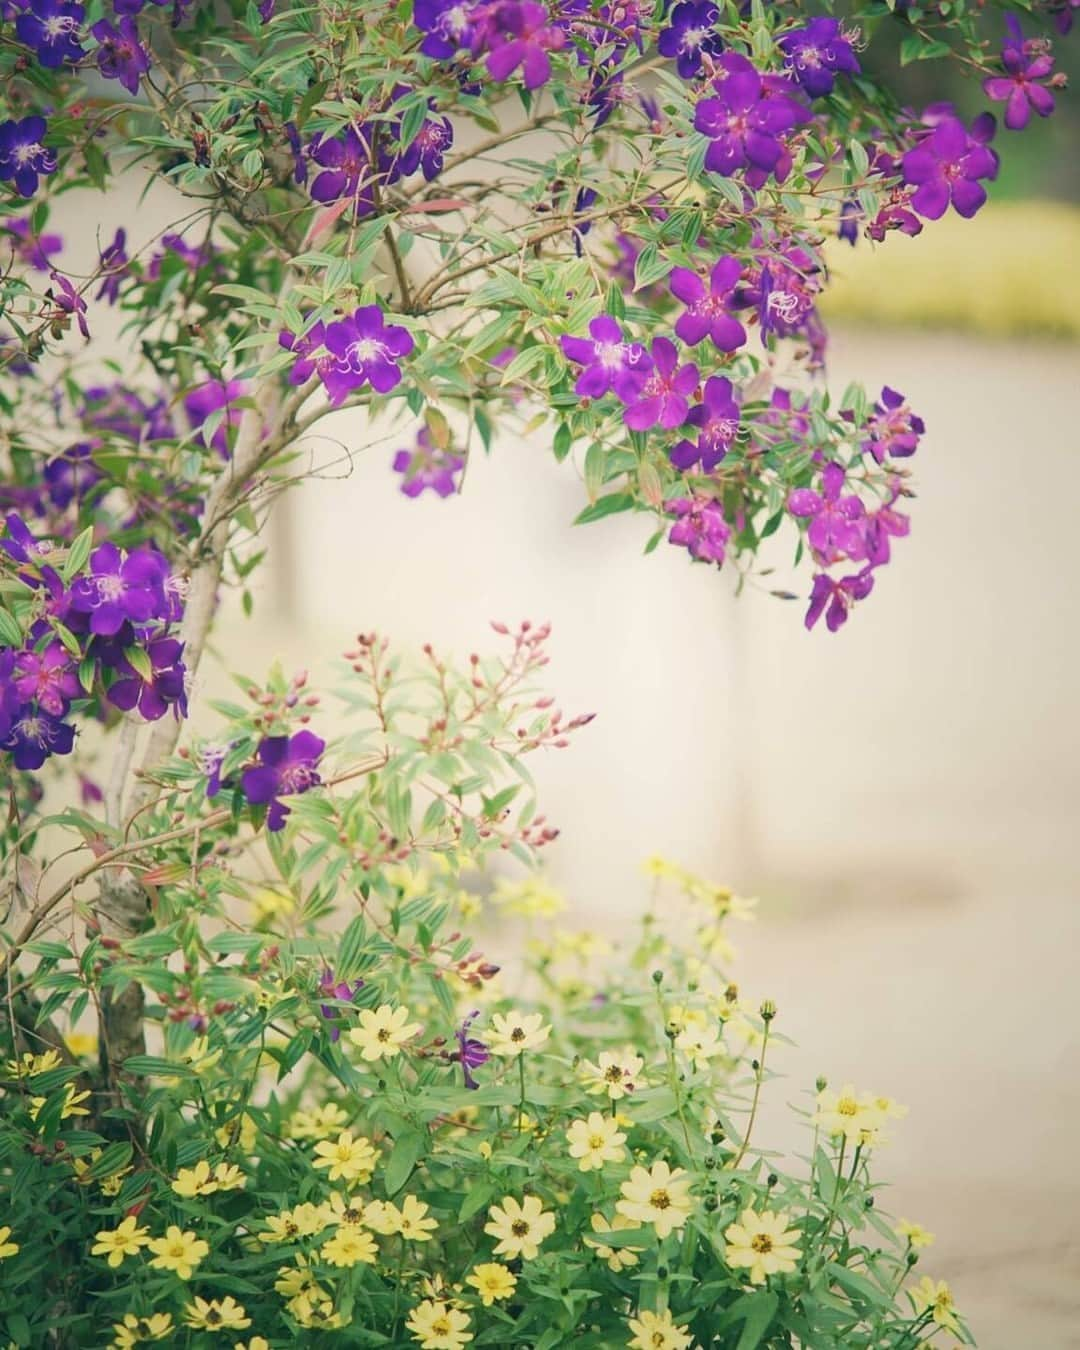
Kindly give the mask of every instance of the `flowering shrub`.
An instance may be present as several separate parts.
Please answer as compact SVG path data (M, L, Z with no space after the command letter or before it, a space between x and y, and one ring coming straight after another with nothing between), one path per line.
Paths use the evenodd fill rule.
M863 55L879 31L901 31L900 60L955 60L1013 133L1053 110L1060 80L1039 17L1068 33L1075 4L1046 0L1022 20L962 5L861 2L842 18L763 3L494 0L199 5L193 0L1 0L0 22L0 764L8 805L3 831L0 1317L16 1346L185 1344L521 1345L909 1347L944 1330L967 1339L943 1284L904 1284L925 1235L880 1218L866 1170L896 1105L847 1088L808 1099L809 1165L780 1171L754 1130L776 1010L744 1005L728 979L724 920L736 899L675 872L674 882L711 916L684 948L666 912L631 950L605 960L585 936L556 932L509 981L465 932L486 907L537 921L558 905L532 869L557 833L533 803L527 756L564 747L582 725L535 691L547 630L496 626L507 650L458 670L431 651L402 665L379 636L358 636L335 694L357 728L339 737L305 676L238 677L239 702L217 702L213 738L181 741L189 696L224 588L248 592L270 503L298 480L335 411L363 409L403 493L452 499L497 426L541 438L584 479L583 524L626 511L646 518L646 552L666 540L696 561L768 580L780 545L807 567L805 625L839 630L909 528L910 466L926 427L898 390L825 392L824 242L919 234L947 212L974 216L999 170L993 112L903 107ZM80 272L50 210L64 193L84 204L118 187L176 204L171 226L154 236L134 212ZM94 337L109 308L123 316L120 345ZM66 763L73 793L46 800L49 773Z

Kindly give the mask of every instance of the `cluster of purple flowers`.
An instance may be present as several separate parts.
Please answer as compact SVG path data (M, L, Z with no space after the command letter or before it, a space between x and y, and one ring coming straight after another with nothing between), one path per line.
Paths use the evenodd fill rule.
M792 93L795 87L786 77L760 73L746 56L726 51L715 61L715 71L707 86L707 95L696 104L693 126L709 140L704 167L725 177L742 169L746 183L753 188L762 187L771 175L782 184L790 170L792 158L786 136L812 119L810 109Z
M302 794L321 783L318 766L325 749L325 741L307 729L291 735L264 736L258 746L252 763L240 772L239 791L250 806L267 806L266 825L271 832L281 831L291 808L280 798ZM223 789L237 787L233 781L220 777L224 752L216 751L206 756L207 796L214 799Z
M92 710L99 698L123 711L137 710L145 720L157 720L171 708L178 717L187 713L182 643L169 634L183 612L183 585L171 574L166 557L148 545L125 552L107 541L92 551L84 568L65 584L52 560L59 546L34 535L18 515L8 515L0 548L21 582L39 595L40 616L32 624L20 649L0 649L0 749L10 753L17 769L37 770L51 755L71 752L76 728L68 719L76 703Z
M465 465L465 459L446 448L440 448L433 443L430 431L425 426L418 433L414 450L402 449L395 453L392 466L394 471L402 475L401 492L408 497L415 498L429 489L441 498L447 498L458 491L458 477Z
M519 71L525 88L532 90L548 83L552 73L549 52L564 48L567 37L564 28L554 22L546 6L533 0L497 0L494 4L480 0L413 0L413 22L425 35L420 48L423 54L445 62L462 56L473 62L485 56L487 72L494 81L503 82Z
M402 376L399 361L413 351L414 342L407 330L399 325L386 324L379 305L359 307L353 314L327 324L317 323L301 336L286 330L279 335L279 344L298 358L290 371L290 382L301 386L315 374L321 380L333 406L339 406L350 393L368 384L376 393L387 393L400 383Z
M102 18L84 30L86 12L83 5L72 0L18 0L19 11L15 18L15 32L19 41L33 50L39 64L48 70L78 65L88 54L84 45L89 34L97 43L95 58L102 78L118 81L133 95L138 93L141 79L150 70L150 56L142 42L134 16L143 8L143 0L115 0L116 22Z

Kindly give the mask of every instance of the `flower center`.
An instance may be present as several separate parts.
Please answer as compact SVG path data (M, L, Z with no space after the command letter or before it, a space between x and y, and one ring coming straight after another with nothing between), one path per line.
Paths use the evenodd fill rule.
M528 1222L522 1219L518 1219L511 1222L511 1233L518 1238L524 1238L530 1232Z
M700 47L706 37L707 29L700 28L689 28L684 31L680 46L682 51L692 51Z
M593 1134L589 1136L588 1142L591 1149L596 1150L603 1148L606 1142L605 1137L600 1134Z
M36 142L19 144L15 149L14 156L16 163L21 166L31 162L42 152L42 146Z
M756 1252L763 1255L772 1251L773 1247L773 1239L767 1234L759 1233L754 1235L751 1241L751 1248Z
M350 358L357 364L362 364L376 358L385 356L385 348L383 344L374 338L360 338L349 349Z
M672 1202L669 1193L664 1189L657 1189L650 1194L650 1204L654 1209L665 1210L670 1207Z
M858 1104L853 1098L847 1097L842 1097L837 1105L837 1113L841 1115L853 1117L858 1114Z
M516 1043L524 1041L526 1038L526 1034L522 1027L514 1027L511 1033L510 1038L511 1041Z

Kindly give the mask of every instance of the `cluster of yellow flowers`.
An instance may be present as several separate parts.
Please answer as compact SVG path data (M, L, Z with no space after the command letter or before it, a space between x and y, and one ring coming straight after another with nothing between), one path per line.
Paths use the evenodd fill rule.
M819 1090L813 1123L831 1137L840 1139L845 1146L849 1144L863 1148L878 1146L888 1141L883 1128L889 1119L901 1119L907 1115L908 1108L887 1097L877 1096L869 1092L858 1093L851 1084L845 1084L838 1093L825 1088Z

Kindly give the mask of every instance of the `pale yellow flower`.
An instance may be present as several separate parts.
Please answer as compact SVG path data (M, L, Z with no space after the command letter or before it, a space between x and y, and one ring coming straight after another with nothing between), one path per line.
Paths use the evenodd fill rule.
M379 1200L372 1200L365 1205L363 1213L363 1221L365 1225L381 1235L389 1236L397 1232L398 1210L391 1202Z
M251 1325L251 1321L242 1305L238 1304L230 1295L220 1300L205 1300L197 1295L184 1311L183 1318L186 1325L193 1328L212 1331L233 1330L242 1330Z
M527 1050L536 1049L547 1041L552 1029L549 1024L544 1024L543 1017L540 1013L527 1014L515 1009L506 1014L494 1013L486 1039L490 1051L494 1054L505 1057L515 1057Z
M351 1131L347 1130L341 1133L336 1141L321 1141L315 1145L313 1167L329 1169L327 1173L329 1181L343 1180L355 1184L363 1184L372 1176L377 1158L377 1154L369 1139L363 1136L354 1138Z
M489 1308L495 1301L509 1298L514 1293L517 1282L516 1277L505 1265L496 1262L478 1264L466 1279L466 1283L475 1288L484 1306Z
M138 1317L131 1313L124 1315L123 1321L113 1325L114 1339L111 1343L113 1350L129 1350L138 1344L148 1341L160 1341L173 1334L174 1328L171 1313L159 1313L144 1317Z
M954 1305L951 1291L947 1283L943 1281L936 1282L925 1275L919 1282L908 1291L916 1312L920 1316L929 1311L934 1323L958 1335L961 1329Z
M843 1137L848 1143L857 1144L866 1142L866 1135L879 1130L885 1118L870 1093L857 1094L852 1084L845 1084L838 1094L827 1089L819 1093L817 1099L817 1109L812 1119L824 1132L835 1138Z
M936 1236L917 1223L910 1222L905 1219L901 1218L895 1230L898 1234L906 1238L911 1247L916 1250L928 1247L934 1243Z
M98 1037L90 1033L73 1030L64 1035L65 1044L72 1055L78 1058L87 1057L95 1057L98 1052Z
M232 1350L270 1350L269 1342L263 1336L254 1336L247 1342L235 1342Z
M570 1156L578 1160L579 1171L601 1170L606 1162L621 1162L625 1155L624 1145L627 1136L619 1130L617 1121L598 1112L591 1112L586 1119L579 1119L572 1121L566 1133Z
M427 1299L412 1310L406 1325L423 1350L459 1350L473 1339L468 1315L444 1302Z
M585 1236L584 1241L586 1245L595 1250L597 1255L606 1262L610 1269L616 1272L637 1264L639 1248L627 1246L613 1247ZM637 1229L641 1226L617 1212L610 1224L603 1214L594 1211L590 1220L590 1225L594 1233L601 1234Z
M148 1249L155 1254L149 1264L153 1267L174 1272L182 1279L190 1279L194 1270L209 1253L209 1245L190 1230L181 1230L177 1225L169 1225L163 1238L149 1240Z
M6 1076L19 1079L36 1076L60 1067L63 1062L58 1052L54 1049L50 1049L40 1054L25 1052L19 1059L6 1061Z
M218 1190L219 1183L212 1177L210 1164L205 1160L201 1160L192 1168L181 1168L171 1186L174 1192L184 1198L191 1198L212 1194Z
M338 1225L359 1227L366 1225L365 1208L362 1201L354 1201L346 1195L335 1192L330 1197L324 1208L329 1223Z
M317 1292L300 1294L290 1300L287 1306L292 1317L301 1326L307 1329L317 1329L332 1330L340 1328L344 1323L341 1314L336 1312L331 1298L321 1290Z
M60 1119L65 1120L73 1116L85 1116L90 1114L89 1109L81 1104L91 1096L91 1091L77 1092L74 1083L68 1082L64 1088L64 1099L61 1109ZM30 1100L29 1113L32 1120L37 1120L41 1110L45 1106L47 1098L43 1096L32 1096Z
M641 1084L644 1060L629 1050L622 1053L602 1052L596 1064L586 1060L582 1061L579 1072L587 1091L593 1094L606 1094L610 1100L619 1100L631 1093Z
M350 1030L349 1035L351 1041L360 1048L363 1059L372 1062L395 1057L399 1054L403 1045L422 1030L420 1023L408 1023L409 1009L403 1006L393 1008L386 1003L374 1010L362 1009L359 1014L360 1025Z
M327 1138L343 1129L348 1124L349 1116L339 1105L333 1102L329 1102L309 1110L298 1110L291 1117L289 1123L289 1135L295 1139L316 1139Z
M665 1238L672 1232L683 1228L694 1207L694 1203L689 1193L691 1181L683 1169L671 1169L665 1161L657 1160L648 1171L643 1166L635 1166L620 1190L621 1198L616 1205L616 1210L633 1222L652 1224L659 1238Z
M214 1168L214 1180L217 1187L220 1191L227 1191L244 1188L246 1184L246 1177L239 1167L233 1164L219 1163Z
M155 1313L140 1319L145 1332L145 1338L153 1341L162 1340L173 1332L172 1314L168 1313Z
M136 1255L142 1246L146 1246L149 1240L147 1227L139 1227L135 1216L127 1216L114 1230L101 1230L95 1236L95 1242L90 1255L105 1256L110 1267L118 1267L128 1255Z
M276 919L286 919L294 913L296 904L292 896L269 888L259 888L248 897L253 910L253 921L256 926L272 924Z
M688 1024L676 1037L674 1043L676 1049L683 1053L695 1068L700 1064L725 1053L725 1046L715 1023L702 1027Z
M798 1245L799 1234L797 1230L789 1228L790 1216L785 1212L764 1211L759 1214L751 1207L746 1207L738 1222L730 1225L725 1232L726 1243L724 1257L730 1267L748 1269L751 1284L763 1284L768 1275L794 1272L800 1253Z
M534 1196L526 1196L521 1204L513 1197L504 1198L501 1205L491 1206L488 1211L489 1220L483 1231L498 1239L494 1254L531 1260L538 1256L539 1246L556 1228L555 1214L543 1210L542 1200Z
M429 1206L412 1195L404 1197L400 1210L388 1203L387 1209L395 1209L394 1224L394 1231L406 1239L421 1242L430 1240L434 1232L438 1227L437 1221L427 1216Z
M238 1144L242 1154L249 1155L254 1151L257 1141L257 1126L252 1117L245 1112L215 1130L215 1138L220 1147L224 1149Z
M0 1261L18 1253L20 1249L20 1244L9 1241L12 1231L11 1226L2 1226L0 1229Z
M334 1236L322 1245L320 1254L326 1263L343 1268L350 1268L359 1263L374 1264L377 1257L377 1246L370 1233L355 1226L341 1226Z
M632 1335L627 1344L629 1350L686 1350L691 1345L692 1337L684 1332L672 1319L670 1312L666 1310L659 1314L648 1310L641 1310L636 1318L630 1320L628 1325Z
M204 1075L217 1065L223 1052L219 1049L211 1051L209 1047L209 1040L206 1036L194 1040L182 1060L198 1075Z
M527 917L554 918L568 908L567 901L561 893L542 883L537 877L530 877L516 882L502 879L497 883L491 898L496 904L509 912Z
M308 1266L306 1257L299 1253L295 1259L296 1265L279 1267L274 1286L276 1292L286 1299L290 1300L300 1297L308 1297L314 1300L324 1300L329 1297L319 1284L315 1276Z

